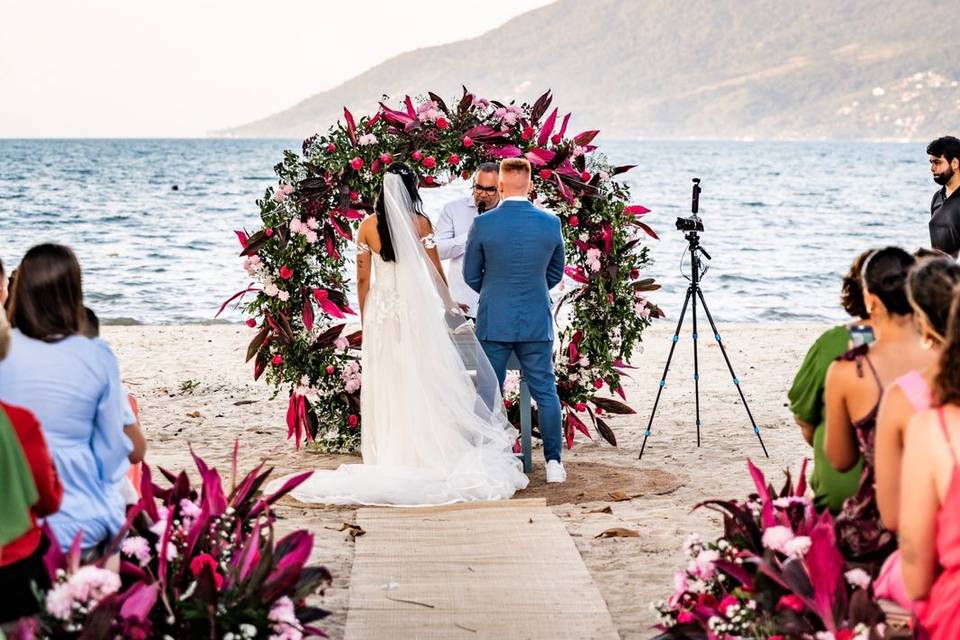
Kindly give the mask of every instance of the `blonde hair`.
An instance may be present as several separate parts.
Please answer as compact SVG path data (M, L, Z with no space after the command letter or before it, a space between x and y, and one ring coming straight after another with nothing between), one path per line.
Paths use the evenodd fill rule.
M5 312L0 308L0 360L3 360L7 356L10 344L10 338L11 328Z
M532 172L531 165L529 161L523 158L508 158L500 162L500 174L513 173L522 174L529 178Z

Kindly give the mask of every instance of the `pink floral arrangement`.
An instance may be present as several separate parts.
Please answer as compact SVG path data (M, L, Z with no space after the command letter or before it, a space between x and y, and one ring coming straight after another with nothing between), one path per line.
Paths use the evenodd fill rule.
M674 592L667 601L653 605L661 617L661 639L702 638L712 640L747 638L830 640L878 640L885 635L884 615L872 597L871 575L861 568L848 566L837 545L834 522L828 511L818 514L811 499L806 496L805 461L796 487L788 474L784 487L778 492L767 483L761 471L747 461L757 491L744 502L712 500L696 505L719 511L724 517L724 536L708 543L694 533L683 543L689 564L674 575Z
M650 262L645 239L658 237L642 219L650 210L630 202L630 192L615 178L633 167L612 165L595 150L596 129L570 134L571 113L561 114L548 91L531 104L510 104L479 97L465 89L460 97L449 104L433 92L416 100L406 96L396 104L381 103L374 115L358 118L345 108L343 121L303 142L301 156L289 151L275 168L279 181L259 202L261 227L251 232L237 231L244 268L254 282L231 298L247 313L247 324L256 330L246 354L256 380L263 376L278 391L288 391L287 431L298 447L305 438L327 451L356 450L362 422L359 412L360 374L357 361L362 334L347 327L360 321L348 302L347 264L359 221L372 212L385 170L391 162L405 162L418 173L422 188L437 187L458 179L468 179L481 162L523 156L533 164L535 196L544 207L560 216L567 243L567 281L556 312L569 320L558 330L556 365L568 447L578 432L589 438L595 432L613 445L617 442L602 413L633 413L627 404L598 394L604 389L626 400L621 381L644 329L663 312L645 296L659 287L640 273Z
M323 567L305 566L313 546L312 534L298 530L275 541L271 505L310 476L308 472L290 479L279 491L265 497L260 491L272 470L258 466L237 482L235 446L230 493L225 492L220 474L194 455L201 482L195 489L184 471L177 475L160 470L171 485L164 489L152 481L150 469L144 464L140 502L129 510L127 524L100 561L89 566L81 563L79 535L66 555L54 544L45 559L54 585L43 597L43 612L34 620L23 624L15 637L96 638L202 638L293 640L326 635L312 624L327 614L305 601L329 583L330 575ZM105 567L108 558L120 554L120 574Z

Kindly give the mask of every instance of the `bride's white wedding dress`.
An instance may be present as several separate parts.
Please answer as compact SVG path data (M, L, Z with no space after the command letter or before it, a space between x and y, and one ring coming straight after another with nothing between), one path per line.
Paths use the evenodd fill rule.
M447 504L461 501L507 499L529 482L512 450L515 429L506 421L496 378L472 332L428 258L416 227L414 207L400 177L388 173L384 182L385 206L396 259L388 262L371 250L374 278L365 302L362 351L361 429L362 464L344 465L333 471L319 470L291 493L298 500L315 503L414 506ZM462 352L468 361L476 361L476 371L467 370ZM279 486L282 480L273 482L268 490Z

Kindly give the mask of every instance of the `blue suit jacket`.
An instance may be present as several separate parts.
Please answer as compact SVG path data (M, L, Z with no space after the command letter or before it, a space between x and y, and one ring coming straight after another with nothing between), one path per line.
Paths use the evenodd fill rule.
M562 281L564 265L564 244L559 218L537 208L527 201L505 201L497 208L476 218L469 232L463 263L464 282L480 294L477 321L477 336L480 340L506 342L553 341L553 325L549 290Z

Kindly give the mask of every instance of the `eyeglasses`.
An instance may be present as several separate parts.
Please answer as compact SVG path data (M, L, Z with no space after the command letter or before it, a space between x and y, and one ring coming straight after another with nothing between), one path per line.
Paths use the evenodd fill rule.
M492 194L496 193L498 189L497 186L492 186L486 187L475 184L473 186L473 190L483 192L488 194Z

